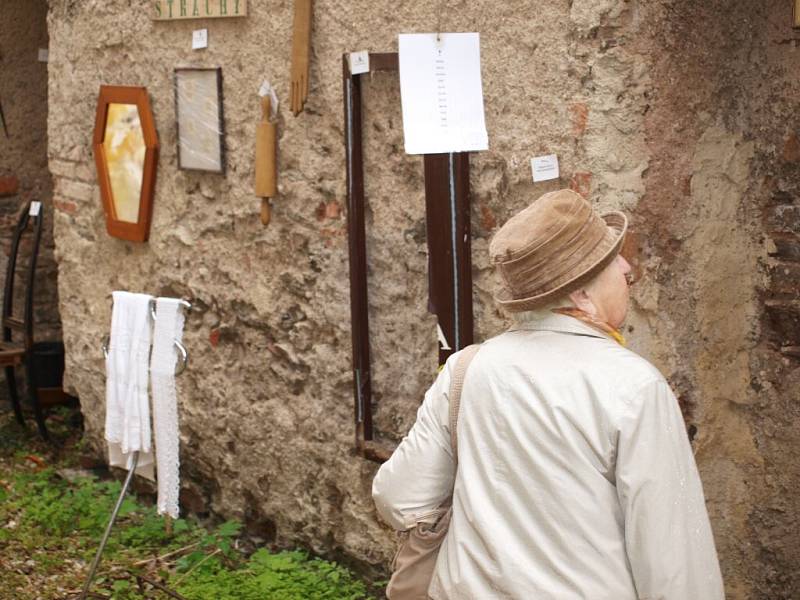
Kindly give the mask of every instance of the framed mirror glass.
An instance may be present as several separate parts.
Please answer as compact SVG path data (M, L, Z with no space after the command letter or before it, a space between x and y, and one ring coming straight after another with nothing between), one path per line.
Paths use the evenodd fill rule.
M146 148L137 106L133 104L109 103L103 144L110 184L113 207L118 220L128 223L137 223L138 219Z
M158 148L158 141L146 89L142 87L110 86L101 86L98 103L94 136L94 152L108 233L113 236L131 241L146 241L149 235Z
M180 68L175 70L176 112L178 139L178 165L180 169L205 171L224 174L225 168L223 104L222 93L222 74L220 68Z

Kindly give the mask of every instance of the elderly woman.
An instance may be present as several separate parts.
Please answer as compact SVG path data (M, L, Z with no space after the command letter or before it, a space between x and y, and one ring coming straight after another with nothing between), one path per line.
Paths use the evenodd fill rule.
M439 554L428 594L433 600L514 598L524 600L723 600L723 586L701 485L677 401L664 377L649 362L625 348L619 329L628 311L628 263L619 253L628 223L623 213L599 216L583 198L569 189L548 193L508 221L494 237L489 251L505 285L496 299L501 308L516 315L516 326L482 344L464 378L457 432L458 468L451 452L448 412L449 384L459 354L452 355L425 397L412 430L374 479L373 494L379 514L397 530L408 529L452 495L452 520Z

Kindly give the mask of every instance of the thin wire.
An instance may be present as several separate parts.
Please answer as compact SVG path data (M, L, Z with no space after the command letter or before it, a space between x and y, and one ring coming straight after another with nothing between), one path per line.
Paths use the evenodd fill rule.
M457 213L454 166L454 153L449 153L449 192L451 219L451 244L453 276L453 296L454 318L454 333L455 351L462 350L460 335L460 306L459 302L460 298L459 265L459 255L457 243Z

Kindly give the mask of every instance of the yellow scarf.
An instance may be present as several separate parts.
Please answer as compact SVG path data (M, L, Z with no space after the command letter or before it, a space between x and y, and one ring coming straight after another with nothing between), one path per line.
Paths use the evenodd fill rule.
M579 320L583 322L591 327L609 335L622 346L626 346L626 341L623 335L615 328L606 323L596 319L584 311L580 309L572 307L565 307L561 308L553 308L552 312L569 316Z

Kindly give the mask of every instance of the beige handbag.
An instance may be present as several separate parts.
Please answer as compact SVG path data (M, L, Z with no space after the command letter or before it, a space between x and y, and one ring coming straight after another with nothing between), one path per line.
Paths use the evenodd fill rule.
M436 563L440 547L447 533L451 517L452 494L432 517L434 523L422 522L406 532L401 532L401 542L391 566L393 571L385 595L391 600L428 600L428 590ZM458 359L451 382L449 394L450 402L450 436L454 459L457 465L457 424L461 392L467 367L479 349L480 345L471 345L464 349Z

